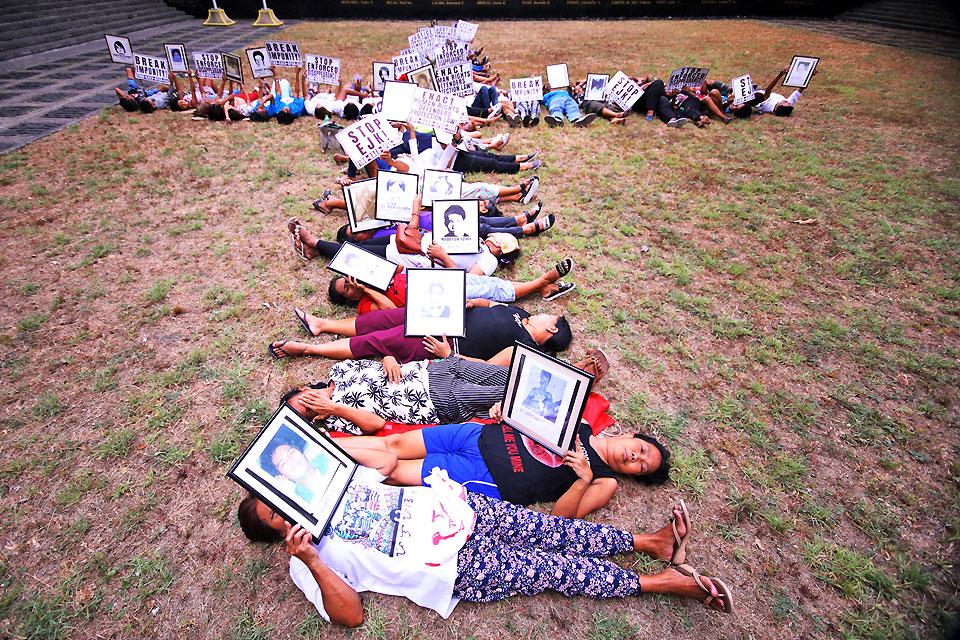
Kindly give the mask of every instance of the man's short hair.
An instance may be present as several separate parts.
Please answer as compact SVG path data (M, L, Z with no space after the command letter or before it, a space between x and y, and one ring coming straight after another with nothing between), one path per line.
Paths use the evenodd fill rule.
M637 474L632 477L637 480L645 484L658 485L664 484L669 478L670 465L669 461L671 456L670 451L654 437L640 433L635 433L634 437L645 441L656 447L661 456L661 464L654 472L646 474Z
M554 353L567 349L572 341L572 332L569 323L564 316L560 316L556 323L557 332L552 334L550 338L544 342L542 346L547 350Z
M253 110L249 117L251 121L256 122L266 122L269 118L265 112L261 112L257 110Z
M283 535L278 531L274 529L261 520L256 511L257 498L253 494L249 494L239 503L237 515L239 524L242 530L248 539L255 542L263 542L268 543L279 542L283 540Z
M146 114L152 113L156 110L155 106L151 100L145 99L139 101L139 107L140 111Z
M360 113L359 108L356 103L349 102L344 106L343 113L343 117L348 120L354 120L358 118Z
M466 218L466 214L464 210L460 205L454 205L447 208L444 213L444 222L445 226L449 228L451 215L456 215L460 217L465 220Z
M120 106L127 112L136 112L138 109L138 104L136 100L132 98L128 97L120 97L119 102Z
M293 123L296 118L294 114L289 111L281 111L276 114L276 119L279 124L284 125L288 125Z
M348 298L337 290L336 285L337 282L345 279L344 276L337 276L330 280L328 291L328 296L331 303L352 308L355 304Z
M216 121L224 121L226 118L226 112L224 106L216 104L213 104L210 109L207 116L209 120Z
M244 115L238 110L234 108L230 108L226 110L227 115L231 121L239 121L243 119Z
M778 116L785 117L791 115L794 108L792 105L776 105L773 111L773 115Z

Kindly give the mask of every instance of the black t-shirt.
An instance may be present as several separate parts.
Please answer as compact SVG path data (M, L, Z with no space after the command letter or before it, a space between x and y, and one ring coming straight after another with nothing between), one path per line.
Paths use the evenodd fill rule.
M485 426L482 430L478 443L480 452L504 500L523 506L542 501L555 501L565 493L577 479L577 475L570 467L562 465L562 457L558 456L506 424L498 423ZM592 431L587 423L581 423L578 429L579 449L587 459L593 472L594 478L614 477L614 473L600 457L589 441Z
M465 356L487 360L506 348L513 346L515 341L539 349L539 347L522 323L523 319L528 318L530 314L520 308L507 305L496 305L489 307L477 307L465 310L466 337L456 339L458 353Z

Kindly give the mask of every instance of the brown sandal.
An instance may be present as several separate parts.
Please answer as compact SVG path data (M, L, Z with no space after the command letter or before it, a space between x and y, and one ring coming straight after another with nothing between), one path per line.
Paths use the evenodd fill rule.
M720 611L710 606L714 600L719 600L723 606L722 612L729 614L733 613L734 606L732 592L728 586L720 579L712 576L707 576L716 588L719 594L717 597L712 596L710 591L704 584L701 579L701 574L694 568L686 563L675 566L675 569L683 575L693 577L699 587L704 590L707 594L706 598L701 601L704 607L713 611Z
M603 351L595 348L587 349L586 357L576 363L576 367L587 372L594 376L594 382L599 383L609 370L609 363L607 358Z

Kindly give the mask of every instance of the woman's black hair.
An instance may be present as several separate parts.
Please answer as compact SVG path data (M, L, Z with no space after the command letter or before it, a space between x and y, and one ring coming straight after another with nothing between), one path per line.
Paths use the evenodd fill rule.
M569 323L564 316L560 316L556 323L557 332L551 335L542 345L547 351L554 353L566 350L572 341L572 332Z
M296 118L290 111L279 111L276 116L277 123L283 125L288 125L293 123Z
M738 109L730 110L735 117L743 119L748 119L751 117L753 109L752 106L745 105Z
M347 234L349 230L349 225L346 224L338 228L336 235L336 242L342 243L347 242L348 238Z
M354 120L358 118L360 113L360 110L356 103L348 102L344 107L343 111L344 115L342 116L347 120Z
M669 479L670 463L669 463L671 455L669 450L654 437L640 433L635 433L634 437L645 441L656 447L661 456L661 463L659 467L651 473L645 474L637 474L632 477L641 483L655 485L662 485Z
M773 115L778 116L785 117L791 115L794 108L792 105L777 105L773 111Z
M226 120L226 113L225 109L222 105L218 105L214 104L216 105L212 105L207 115L208 119L215 121L222 121Z
M274 543L283 540L284 536L278 531L266 524L256 513L256 504L258 500L252 493L249 493L239 504L237 513L238 521L242 530L248 539L254 542Z
M296 387L287 391L280 399L279 404L282 405L288 402L289 400L303 391L303 387ZM312 383L305 386L310 389L323 389L328 386L328 382L319 382L317 383Z
M227 115L231 121L239 121L243 119L244 115L238 110L234 108L230 108L225 111Z
M331 303L343 306L350 307L354 306L353 301L350 300L336 289L336 283L341 280L344 280L344 276L337 276L330 280L328 291L328 296Z
M128 98L120 97L119 102L120 106L127 112L136 112L138 109L138 104L136 100L132 98Z
M152 113L156 110L155 106L152 101L145 99L139 101L139 108L142 113L148 114Z
M256 122L266 122L269 118L265 112L261 112L257 110L253 110L249 117L251 121Z

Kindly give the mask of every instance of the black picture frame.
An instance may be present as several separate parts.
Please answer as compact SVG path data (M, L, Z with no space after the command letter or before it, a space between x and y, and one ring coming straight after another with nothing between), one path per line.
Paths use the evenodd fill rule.
M242 84L244 83L242 60L239 56L221 51L221 62L223 69L223 76L225 80L233 81ZM237 73L231 73L229 62L234 62Z
M330 522L360 465L328 436L315 428L300 414L287 403L282 403L267 423L247 446L225 475L254 495L275 512L292 525L301 525L311 533L316 544ZM281 443L296 449L296 440L289 435L295 436L304 443L304 449L309 446L337 464L321 494L322 504L312 511L311 501L296 492L298 482L282 477L278 477L262 468L260 457L274 440L283 439ZM282 485L295 485L292 490Z
M808 86L819 63L820 57L794 55L781 86L800 89ZM799 72L799 66L805 64L809 67L803 72ZM803 79L799 82L793 81L802 76Z
M438 91L436 75L432 64L428 64L408 72L407 75L408 81L424 89L427 89L433 91ZM424 86L418 81L418 77L426 78L429 82L429 86Z
M419 174L394 171L379 171L376 178L377 182L375 216L379 220L391 222L398 222L409 223L412 217L414 203L419 191ZM400 181L405 185L403 190L404 194L402 198L392 196L388 186L391 181ZM405 204L409 196L409 206L393 208L392 200L397 200ZM388 205L395 210L387 210ZM402 212L397 214L396 209Z
M408 337L423 337L428 335L439 338L444 335L449 338L466 338L466 270L456 269L411 268L406 270L407 294L405 313L404 334ZM435 295L432 292L433 283L441 283L441 292ZM426 309L437 309L437 312L426 315L420 312ZM450 286L460 291L460 296L450 292ZM424 325L432 325L431 329L441 328L440 331L430 330Z
M388 289L396 272L397 265L351 242L344 242L327 265L327 269L334 272L347 277L353 277L362 283L383 293ZM376 264L378 271L377 278L370 278L348 268L349 265L343 265L346 255L360 251L364 254L363 258L372 264Z
M185 44L181 43L165 43L164 48L170 71L174 73L189 73L189 59L185 48ZM183 62L182 63L179 68L174 62L172 55L172 51L179 51Z
M252 76L257 79L273 77L273 73L270 68L269 58L269 54L266 48L262 47L251 47L245 49L248 63L250 67ZM255 65L254 52L262 52L265 65Z
M501 404L504 423L519 431L554 453L562 456L576 440L578 430L594 381L594 376L568 363L519 342L515 342L510 364L507 383ZM551 374L547 386L554 385L553 376L564 378L560 403L551 421L549 415L543 416L538 420L531 410L525 406L530 399L530 379L537 370ZM522 390L527 396L517 406L517 399ZM524 370L529 374L524 378Z
M610 80L610 74L596 74L592 73L587 75L586 84L584 92L584 100L598 100L602 101L606 99L606 88ZM603 86L598 97L593 92L593 79L603 78Z
M134 65L134 53L132 49L132 45L128 37L109 34L105 34L104 39L112 62L119 64L130 65ZM125 55L118 53L112 43L118 41L121 43L126 51Z
M427 169L424 173L422 195L422 206L427 207L432 206L433 198L432 191L429 191L429 187L439 174L448 174L457 176L455 179L459 181L459 188L455 190L455 197L445 197L440 199L460 199L462 196L462 187L464 174L462 172L443 170ZM452 194L443 194L443 196L448 196Z
M371 68L372 72L372 81L374 90L382 94L384 90L386 82L395 80L396 76L395 71L395 64L392 62L378 62L374 61ZM382 80L379 75L379 71L384 68L388 68L390 77Z
M431 202L432 232L433 242L444 248L447 253L451 255L479 254L481 242L479 224L479 200L457 198L455 199L436 199ZM441 234L443 229L447 229L448 235L451 231L444 221L448 209L455 206L460 207L464 212L464 223L467 227L467 236L471 242L460 242Z
M348 220L351 231L356 232L373 230L390 226L390 222L376 219L376 178L369 178L364 180L357 181L342 187ZM362 208L364 214L369 213L369 216L365 215L361 220L357 220L358 208ZM364 195L367 199L360 199Z

